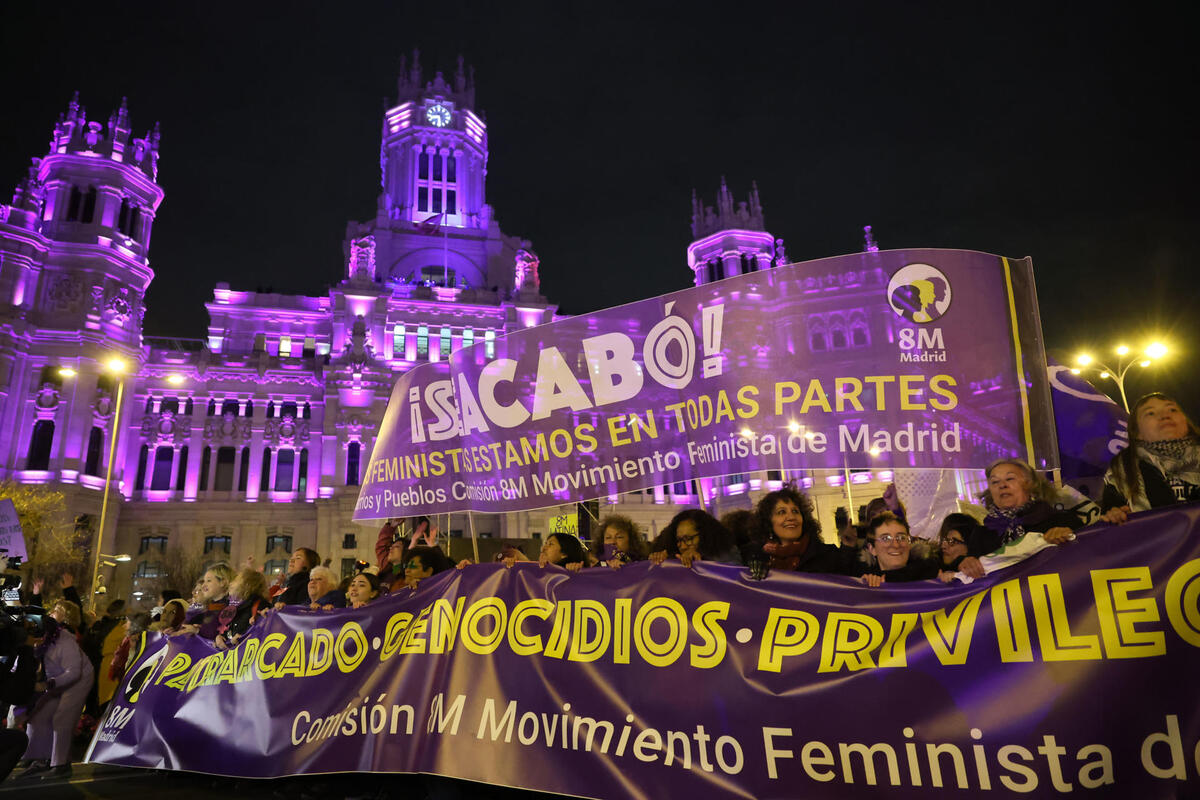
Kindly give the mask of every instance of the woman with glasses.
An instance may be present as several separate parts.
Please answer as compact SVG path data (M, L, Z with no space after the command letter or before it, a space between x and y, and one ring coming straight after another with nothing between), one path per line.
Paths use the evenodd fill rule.
M741 559L735 546L733 535L713 516L699 509L688 509L678 513L657 537L650 548L649 560L657 565L670 558L676 558L685 566L689 566L695 561L712 561L720 563L741 564Z
M420 583L426 579L451 568L452 564L439 547L418 546L408 549L408 559L404 565L405 586L411 589L417 589Z
M896 583L926 580L938 577L939 567L936 561L926 558L914 557L911 536L908 525L892 512L883 512L873 518L868 525L867 551L875 558L876 566L862 576L863 583L869 587L878 587L885 583Z
M967 556L967 539L978 523L974 518L967 514L961 513L950 513L944 520L938 533L938 544L940 555L941 569L952 573L957 572L960 564Z

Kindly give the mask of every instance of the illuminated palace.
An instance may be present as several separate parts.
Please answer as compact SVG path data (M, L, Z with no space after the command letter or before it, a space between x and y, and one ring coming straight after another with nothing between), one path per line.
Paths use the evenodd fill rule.
M35 159L0 218L0 478L55 486L84 533L99 525L113 433L117 431L101 550L134 558L105 574L119 592L161 578L170 548L201 553L208 562L254 557L270 571L283 567L293 547L311 546L346 571L357 557L373 561L375 529L350 522L357 494L396 375L419 363L443 360L458 347L491 344L506 332L560 318L539 290L538 261L530 242L503 234L484 193L489 130L475 110L475 84L461 64L449 81L440 72L427 82L416 58L398 80L398 95L382 117L381 192L374 219L348 224L340 277L321 297L263 293L217 283L206 306L210 321L205 339L165 339L143 336L144 296L154 276L149 256L152 228L164 194L157 181L160 143L157 127L136 137L124 102L105 122L90 120L76 98L55 125L47 154ZM689 263L697 285L772 266L784 259L781 243L766 231L756 189L737 207L723 180L715 209L694 199ZM865 273L816 279L813 312L801 334L812 349L869 347L895 320L873 284L887 277ZM679 508L700 503L697 484L686 482L601 501L600 509L629 512L653 535ZM778 472L703 481L699 489L711 511L743 506L780 479ZM547 529L554 510L500 516L475 515L482 536L538 539ZM826 520L844 499L840 478L831 474L812 487ZM881 474L849 476L865 483L858 503L878 494ZM442 531L464 535L465 514L442 520ZM109 368L114 357L124 360L123 373ZM858 289L870 306L854 307Z

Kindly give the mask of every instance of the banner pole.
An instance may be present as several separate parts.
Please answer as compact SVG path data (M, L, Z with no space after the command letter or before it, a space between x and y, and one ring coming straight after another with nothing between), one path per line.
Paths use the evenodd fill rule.
M707 511L703 490L703 487L699 478L695 478L694 481L697 493L698 500L701 511Z
M475 563L479 563L479 556L478 543L472 511L468 510L468 516L473 552L473 556Z

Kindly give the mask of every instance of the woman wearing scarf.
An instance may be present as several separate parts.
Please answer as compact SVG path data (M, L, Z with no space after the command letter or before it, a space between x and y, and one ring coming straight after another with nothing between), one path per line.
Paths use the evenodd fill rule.
M988 489L982 494L987 514L983 524L974 528L967 539L968 556L959 565L960 571L972 578L984 577L985 572L978 558L995 552L1022 539L1028 533L1040 533L1048 544L1057 545L1070 541L1074 536L1074 531L1084 524L1073 512L1053 508L1043 497L1051 491L1049 485L1037 476L1029 465L1017 459L1003 459L992 464L987 470Z
M1130 446L1113 458L1105 478L1105 487L1101 503L1107 522L1123 523L1129 513L1200 500L1200 430L1183 412L1174 400L1162 393L1150 393L1135 402L1129 418Z
M745 560L750 566L753 579L763 579L768 569L805 572L845 574L847 570L846 558L840 553L838 546L823 542L820 535L821 528L813 512L813 502L807 497L789 485L763 496L756 509L758 536L749 547Z

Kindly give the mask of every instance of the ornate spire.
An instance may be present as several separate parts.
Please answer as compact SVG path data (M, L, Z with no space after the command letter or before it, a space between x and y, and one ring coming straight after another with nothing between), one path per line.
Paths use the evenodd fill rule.
M693 189L692 206L692 233L695 238L701 238L721 230L739 229L765 231L765 226L762 207L756 183L752 181L752 187L747 200L735 203L724 176L722 176L716 207L705 207Z
M868 225L863 227L864 233L864 245L863 252L878 252L879 248L873 237L872 230L872 226Z

